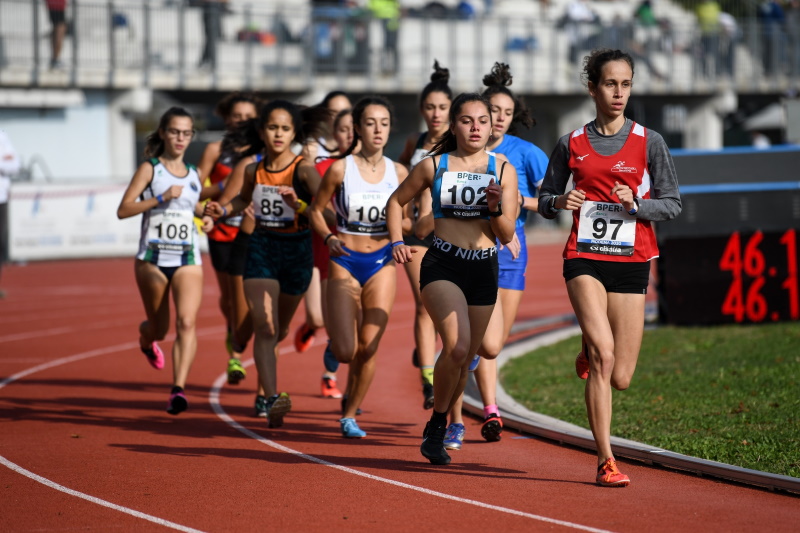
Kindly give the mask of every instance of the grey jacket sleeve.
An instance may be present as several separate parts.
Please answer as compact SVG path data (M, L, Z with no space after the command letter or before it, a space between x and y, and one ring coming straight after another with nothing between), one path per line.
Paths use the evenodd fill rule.
M551 198L564 193L568 182L571 176L571 172L568 165L570 156L569 147L569 134L560 138L551 155L544 179L540 188L538 210L539 214L548 219L552 219L557 216L558 210L551 208Z
M665 221L673 219L679 215L682 209L682 205L675 166L668 148L662 136L653 130L647 129L647 140L648 162L652 185L651 198L646 200L638 200L639 206L637 217L653 221Z

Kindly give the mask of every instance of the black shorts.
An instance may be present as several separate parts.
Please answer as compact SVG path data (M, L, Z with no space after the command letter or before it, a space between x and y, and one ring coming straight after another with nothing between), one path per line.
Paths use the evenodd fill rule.
M564 280L568 281L580 275L588 275L600 281L608 292L634 294L646 294L649 281L650 267L650 262L623 262L595 260L579 258L564 260L563 271Z
M459 287L465 296L468 305L475 306L495 305L497 298L499 265L496 247L479 250L466 250L452 244L434 236L433 244L424 255L421 265L420 282L420 291L431 282L442 280L450 281Z
M65 10L49 10L49 17L50 21L53 26L66 22L65 14Z
M248 248L252 235L240 230L232 242L232 248L227 265L227 273L232 276L244 276Z
M218 272L228 273L228 265L230 261L234 247L233 241L226 242L209 239L209 252L214 270Z

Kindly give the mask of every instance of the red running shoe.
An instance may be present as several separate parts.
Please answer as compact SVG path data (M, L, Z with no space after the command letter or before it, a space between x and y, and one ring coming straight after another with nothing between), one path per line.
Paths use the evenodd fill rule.
M630 481L629 477L619 472L614 458L608 458L598 469L596 481L598 485L609 487L624 487L629 485Z
M321 393L324 398L331 398L338 399L343 397L342 392L338 388L336 379L334 378L323 376L321 383Z
M163 369L165 364L164 355L162 351L155 341L153 342L149 348L140 347L141 351L146 355L148 361L152 367L158 370Z
M314 340L315 330L304 323L304 324L297 329L294 340L294 345L297 352L300 353L307 351L312 345Z
M580 379L587 380L590 370L590 366L588 358L586 354L587 348L584 343L583 348L576 358L575 363L575 367L576 373Z

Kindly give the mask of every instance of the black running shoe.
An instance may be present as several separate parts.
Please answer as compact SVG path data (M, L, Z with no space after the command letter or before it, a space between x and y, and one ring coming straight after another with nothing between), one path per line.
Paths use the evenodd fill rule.
M503 422L499 415L495 413L491 413L485 420L481 428L481 434L484 439L489 442L495 442L501 440L501 437L503 429Z
M434 392L433 385L425 381L423 384L423 393L424 399L423 408L427 410L434 408Z
M447 453L444 446L444 439L447 427L446 425L434 425L429 421L423 433L423 440L420 449L422 455L428 459L433 465L447 465L451 462L451 458Z

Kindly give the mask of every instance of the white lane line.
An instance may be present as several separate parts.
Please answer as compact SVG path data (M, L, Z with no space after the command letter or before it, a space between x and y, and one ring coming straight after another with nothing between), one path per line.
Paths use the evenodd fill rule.
M85 500L162 526L189 533L203 533L202 531L106 501L88 494L71 489L34 473L14 463L0 454L0 463L13 471L48 487ZM0 381L0 389L16 381L34 373L89 358L123 351L138 348L138 342L130 342L93 350L47 362L17 373ZM202 336L224 331L224 327L213 327L198 330L197 335Z
M260 435L242 426L226 413L220 404L220 392L226 380L226 374L222 374L215 381L209 393L209 403L218 417L235 429L249 437L261 443L278 450L320 465L333 468L340 471L398 487L415 491L428 495L448 500L475 506L525 518L578 530L596 533L610 533L609 531L566 521L551 518L456 496L378 476L333 463L292 449ZM295 351L290 348L282 348L280 353ZM253 360L244 361L244 366L252 366Z
M18 466L0 455L0 463L13 471L40 483L48 487L59 491L85 500L95 504L157 524L162 526L189 533L202 533L202 531L185 526L106 501L61 485Z

